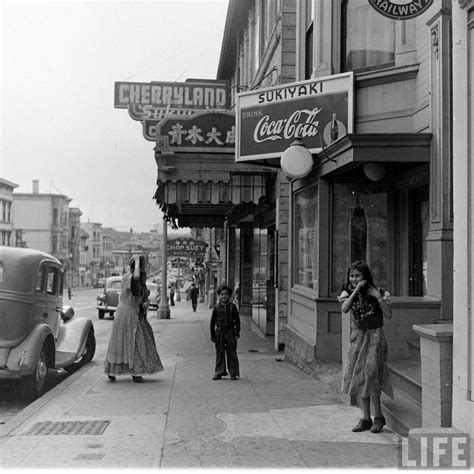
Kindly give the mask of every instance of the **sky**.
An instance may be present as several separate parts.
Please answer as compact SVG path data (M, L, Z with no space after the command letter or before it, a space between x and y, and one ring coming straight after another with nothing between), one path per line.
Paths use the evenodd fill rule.
M126 109L114 109L114 82L184 81L188 78L215 79L218 65L227 9L228 0L120 1L26 1L1 1L1 149L0 176L19 185L15 192L32 192L32 180L39 180L39 193L60 193L72 198L70 207L79 207L83 213L82 222L92 221L121 230L147 231L158 224L161 229L162 215L152 198L156 188L156 166L153 150L155 143L143 139L141 123L131 119Z

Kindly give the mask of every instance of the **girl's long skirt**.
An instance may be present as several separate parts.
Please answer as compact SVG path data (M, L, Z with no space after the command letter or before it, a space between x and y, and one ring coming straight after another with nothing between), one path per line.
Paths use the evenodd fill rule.
M380 395L382 391L393 399L393 392L388 373L387 364L387 359L388 349L383 330L381 327L376 329L369 329L365 331L355 328L351 328L350 345L346 365L344 372L341 390L351 396L359 396L363 398L376 395Z
M107 354L104 366L105 374L116 375L129 374L136 375L159 372L163 371L163 366L159 355L157 351L153 331L149 323L145 317L139 317L135 314L132 315L125 310L124 312L117 311L113 326Z

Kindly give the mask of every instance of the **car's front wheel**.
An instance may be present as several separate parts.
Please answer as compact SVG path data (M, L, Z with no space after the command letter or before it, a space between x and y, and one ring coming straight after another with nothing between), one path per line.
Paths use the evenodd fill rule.
M18 388L20 397L25 401L30 402L41 396L45 391L48 372L46 349L44 345L43 345L34 369L32 373L22 377Z
M71 365L64 367L67 372L71 373L75 371L84 365L92 360L95 354L96 347L96 343L94 331L91 327L88 334L85 347L83 352L79 359Z
M103 319L105 315L105 311L103 310L98 310L98 317L99 319Z

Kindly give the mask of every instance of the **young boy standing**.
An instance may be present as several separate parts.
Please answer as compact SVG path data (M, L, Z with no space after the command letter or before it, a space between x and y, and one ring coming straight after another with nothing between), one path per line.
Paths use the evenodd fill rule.
M216 359L215 374L212 380L218 380L230 373L231 380L235 380L240 376L239 369L239 364L237 354L237 340L240 335L240 319L238 310L235 304L231 302L232 289L226 285L221 285L217 291L219 301L212 310L210 326L211 337L211 341L215 343L216 351ZM226 369L226 354L228 371Z

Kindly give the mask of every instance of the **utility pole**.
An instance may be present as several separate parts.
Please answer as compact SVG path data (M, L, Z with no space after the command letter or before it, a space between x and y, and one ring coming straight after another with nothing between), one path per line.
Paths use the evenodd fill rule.
M162 254L162 284L160 300L159 306L157 312L157 319L170 319L170 309L168 304L167 293L167 218L164 214L163 219L163 231Z

